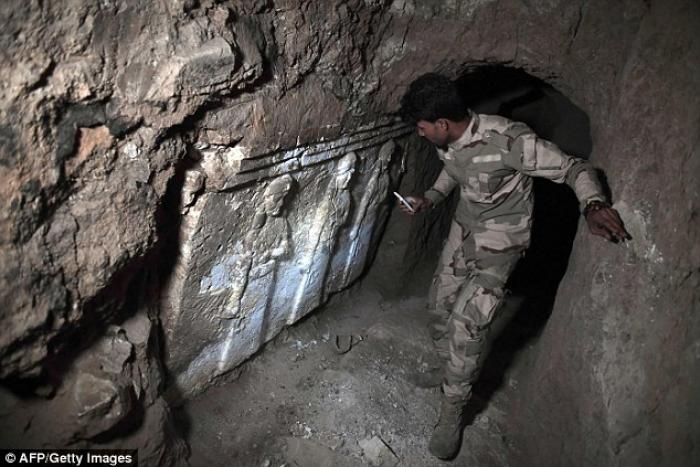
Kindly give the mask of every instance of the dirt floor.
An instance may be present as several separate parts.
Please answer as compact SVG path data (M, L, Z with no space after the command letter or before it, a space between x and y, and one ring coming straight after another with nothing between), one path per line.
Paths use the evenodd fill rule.
M427 330L425 307L427 288L437 253L406 280L399 274L404 248L401 238L408 220L393 221L372 267L363 280L352 288L333 297L326 306L284 332L244 365L242 372L187 403L175 415L191 446L190 464L196 466L336 467L369 465L432 466L439 465L506 466L509 446L503 432L504 406L511 390L518 384L495 364L485 369L470 406L471 424L465 429L462 449L457 459L447 464L434 458L427 451L429 436L436 421L440 394L438 388L424 389L413 383L415 373L428 371L437 365ZM339 354L336 343L346 347L350 338L352 346L346 353Z

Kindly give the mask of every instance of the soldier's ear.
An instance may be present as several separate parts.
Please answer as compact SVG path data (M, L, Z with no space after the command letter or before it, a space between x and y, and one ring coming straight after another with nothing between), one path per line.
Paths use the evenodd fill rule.
M440 129L444 131L446 131L449 127L449 121L444 118L440 118L436 120L435 125Z

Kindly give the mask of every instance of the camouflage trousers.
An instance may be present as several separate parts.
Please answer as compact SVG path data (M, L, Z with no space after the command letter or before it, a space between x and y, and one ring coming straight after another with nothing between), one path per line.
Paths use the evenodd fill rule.
M491 342L495 336L490 335L494 323L505 299L505 284L526 247L512 246L502 250L481 246L480 238L492 232L473 232L453 220L452 225L431 285L428 311L432 314L431 332L438 354L447 361L443 389L446 396L465 400L469 398L473 384L477 378ZM492 235L506 235L495 231Z

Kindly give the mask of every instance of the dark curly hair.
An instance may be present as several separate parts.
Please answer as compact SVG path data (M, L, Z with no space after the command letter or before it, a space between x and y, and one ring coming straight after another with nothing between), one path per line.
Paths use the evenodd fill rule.
M454 82L442 75L435 73L428 73L419 77L410 84L408 90L402 98L399 114L404 122L415 125L418 121L423 120L433 123L440 118L444 118L454 121L461 121L469 115L469 111L462 98Z

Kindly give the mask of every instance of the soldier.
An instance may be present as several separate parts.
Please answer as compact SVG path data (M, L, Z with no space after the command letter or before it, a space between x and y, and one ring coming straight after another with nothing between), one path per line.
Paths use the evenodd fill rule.
M630 238L617 212L607 202L593 168L587 161L564 154L551 142L541 139L526 125L498 116L482 115L471 112L463 102L454 83L439 74L427 74L415 79L402 99L400 112L404 121L416 126L419 135L434 143L444 166L433 186L421 196L407 196L413 211L400 204L400 208L409 216L429 210L448 196L453 189L459 188L460 198L431 288L429 308L435 316L432 332L437 348L446 348L446 365L442 386L443 394L439 420L429 443L429 452L441 459L451 459L459 452L464 420L464 409L485 357L487 342L492 340L488 330L504 301L506 281L529 244L533 204L532 177L543 177L558 183L566 183L574 189L591 232L612 241L624 241Z

